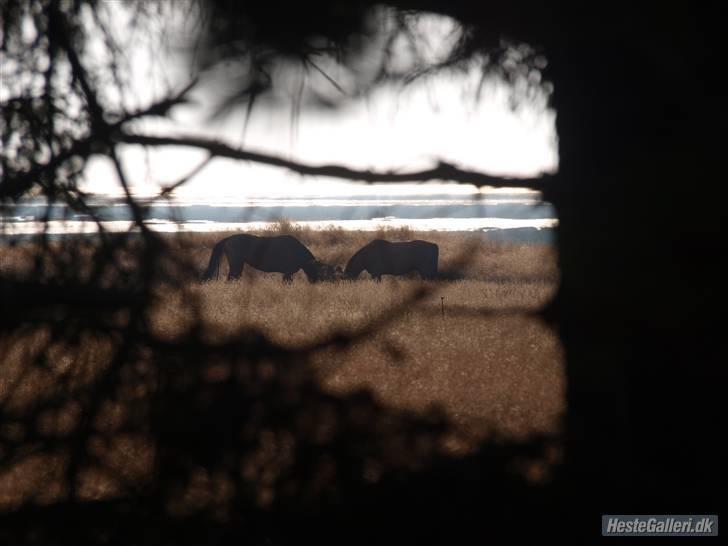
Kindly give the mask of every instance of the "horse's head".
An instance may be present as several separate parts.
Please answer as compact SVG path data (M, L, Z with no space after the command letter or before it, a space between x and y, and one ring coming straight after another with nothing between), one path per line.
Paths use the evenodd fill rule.
M313 260L304 265L303 269L310 282L331 281L339 280L343 274L341 267L327 264L317 260Z
M345 280L353 280L357 279L363 269L358 269L354 267L349 263L341 272L341 278Z
M327 281L331 282L339 280L343 277L343 269L339 266L334 266L318 262L318 270L319 280L323 281Z

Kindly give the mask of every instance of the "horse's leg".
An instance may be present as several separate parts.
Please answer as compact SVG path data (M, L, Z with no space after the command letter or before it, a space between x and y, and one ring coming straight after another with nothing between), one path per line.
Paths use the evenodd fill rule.
M292 283L293 281L292 277L290 273L284 273L283 276L283 282L286 283Z
M228 280L236 280L240 278L242 274L244 268L245 262L240 259L239 263L230 263L230 267L229 271Z

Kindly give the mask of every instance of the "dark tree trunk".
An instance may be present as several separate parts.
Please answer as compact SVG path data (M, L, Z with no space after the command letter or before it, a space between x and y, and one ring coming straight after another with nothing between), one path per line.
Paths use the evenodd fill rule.
M719 114L706 105L717 88L710 73L713 51L701 45L686 49L690 34L672 47L653 47L654 34L643 40L637 28L633 34L550 49L560 158L559 181L546 196L557 208L560 223L558 240L563 281L556 300L547 313L557 324L567 357L566 479L573 487L589 513L716 513L720 500L722 467L726 458L722 439L725 423L721 389L725 384L727 362L719 319L724 311L717 294L726 277L719 223L725 209L719 198L717 142L710 128Z

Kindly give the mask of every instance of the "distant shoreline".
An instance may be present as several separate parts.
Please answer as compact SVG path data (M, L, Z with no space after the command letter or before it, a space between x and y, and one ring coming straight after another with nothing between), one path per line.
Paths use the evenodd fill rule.
M342 229L349 231L378 231L389 228L428 232L483 232L492 240L550 244L554 239L552 230L558 223L553 206L530 195L516 194L500 194L478 198L459 195L434 194L414 196L336 196L305 199L298 197L249 200L235 203L203 202L167 202L158 200L141 204L141 210L150 229L159 232L232 232L266 230L279 221L314 230ZM22 239L44 231L54 238L98 232L96 224L87 211L72 210L61 204L48 206L38 199L0 206L0 237ZM91 210L107 232L128 232L132 227L133 213L125 204L112 200L91 202Z
M542 228L528 227L458 230L416 229L398 226L394 227L383 225L374 226L370 229L349 229L333 225L330 229L312 229L305 226L299 227L294 221L291 225L292 234L296 234L296 229L303 231L327 231L340 230L346 233L360 232L385 237L388 233L396 237L403 233L410 232L414 234L436 233L457 236L482 236L485 241L497 243L539 245L555 245L556 233L554 228ZM217 237L222 238L235 233L275 233L275 222L263 228L258 227L251 229L229 229L197 231L186 230L172 231L174 230L157 231L164 236L176 236L213 238ZM32 242L40 237L42 233L23 233L9 234L0 232L0 246L25 242ZM49 240L62 240L78 238L94 238L98 236L98 232L63 233L51 233L46 234ZM121 235L127 231L124 230L106 232L110 235ZM131 235L138 236L140 231L134 230Z

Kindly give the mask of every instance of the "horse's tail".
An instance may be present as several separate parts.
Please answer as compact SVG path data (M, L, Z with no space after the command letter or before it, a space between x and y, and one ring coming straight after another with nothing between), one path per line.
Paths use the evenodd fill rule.
M225 249L226 238L216 244L213 248L208 266L202 277L202 281L210 281L213 277L218 280L221 256Z

